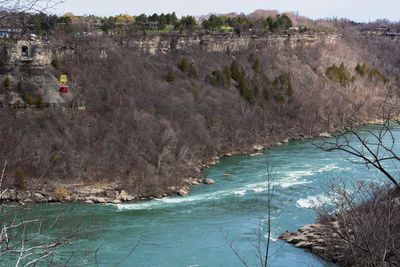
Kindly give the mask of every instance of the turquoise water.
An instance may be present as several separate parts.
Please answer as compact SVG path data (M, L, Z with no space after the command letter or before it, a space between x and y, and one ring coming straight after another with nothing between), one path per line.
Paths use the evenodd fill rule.
M266 156L254 158L245 155L222 159L218 165L207 170L205 176L215 180L216 185L201 185L192 187L191 195L184 197L172 197L146 202L115 205L73 205L63 222L66 227L71 223L81 222L95 229L88 228L89 236L75 244L75 247L83 247L90 250L98 249L97 258L100 266L111 266L123 259L136 244L140 242L135 251L118 266L241 266L240 262L228 246L223 234L228 234L228 239L251 267L259 264L256 251L259 227L265 226L266 203ZM379 181L383 178L374 170L368 170L364 166L351 164L340 152L328 153L320 150L313 146L310 141L295 141L268 150L274 185L270 266L324 266L324 262L305 251L279 240L278 237L287 230L294 231L307 224L315 222L317 218L316 212L311 208L312 202L319 198L324 199L324 192L327 188L327 182L333 178L341 178L349 181L359 179ZM94 256L84 258L75 258L71 264L94 265ZM50 205L42 209L50 216L56 214L62 206ZM224 178L223 174L231 175Z

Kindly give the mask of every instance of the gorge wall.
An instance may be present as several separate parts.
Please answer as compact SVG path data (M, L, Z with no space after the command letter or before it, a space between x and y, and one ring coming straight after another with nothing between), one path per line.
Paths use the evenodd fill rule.
M259 46L289 47L294 48L298 46L312 46L319 43L330 44L334 44L340 35L332 33L309 33L289 32L287 33L274 34L272 33L259 33L238 35L234 33L202 34L170 35L172 34L142 36L136 37L128 41L129 46L143 52L152 54L165 53L190 49L200 49L209 52L226 52L227 50L235 52L240 50L249 48L250 44L254 43Z

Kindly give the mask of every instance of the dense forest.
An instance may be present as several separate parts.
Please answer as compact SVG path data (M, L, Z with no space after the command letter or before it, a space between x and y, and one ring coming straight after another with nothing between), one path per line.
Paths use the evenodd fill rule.
M214 157L235 151L250 152L255 144L272 145L285 139L299 138L337 129L346 124L359 124L374 117L379 111L378 104L387 99L397 99L399 91L399 47L395 41L383 38L373 39L362 35L359 28L348 23L342 29L339 22L332 22L331 27L341 34L335 44L318 43L311 46L260 46L255 43L240 51L210 52L195 49L152 55L133 49L124 34L119 35L78 37L64 26L70 21L63 18L63 25L52 33L53 43L63 43L74 48L74 53L56 60L46 71L55 75L67 74L71 81L70 86L74 93L74 103L84 103L85 111L74 107L66 109L25 109L1 108L0 113L2 120L0 128L1 163L7 159L7 184L19 187L54 189L54 184L91 183L110 181L119 181L127 191L140 195L154 196L170 191L171 186L181 186L186 178L199 176L202 167ZM263 18L246 19L211 16L196 26L209 31L229 27L235 28L245 20L270 31L283 31L294 25L288 15ZM30 94L35 91L35 84L27 79L24 83L17 81L3 81L2 90L13 90ZM170 13L168 19L178 27L186 20L176 21ZM250 34L248 27L241 27L235 34ZM138 16L135 21L152 19ZM32 21L40 21L40 15L36 15Z

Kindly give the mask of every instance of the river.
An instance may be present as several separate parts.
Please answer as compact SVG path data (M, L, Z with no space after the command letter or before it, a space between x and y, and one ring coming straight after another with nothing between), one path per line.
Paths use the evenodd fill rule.
M95 228L88 228L89 235L74 246L94 250L98 249L97 257L101 266L109 266L122 260L139 241L137 248L120 266L242 266L224 239L224 234L251 267L259 263L256 251L260 223L265 226L267 192L266 171L266 156L264 151L264 156L255 158L244 155L222 159L220 163L205 172L205 176L215 180L216 185L200 185L192 187L191 195L184 197L171 197L144 202L115 205L70 205L74 208L68 211L63 223L67 225L78 222ZM327 153L313 146L310 140L290 142L270 149L268 154L274 186L272 205L273 212L270 260L271 266L324 266L324 262L305 251L279 240L278 237L287 230L294 231L307 224L315 222L319 217L312 208L313 201L323 199L329 180L336 178L341 178L351 182L358 178L370 181L383 181L378 172L361 165L355 165L348 161L346 156L337 152ZM59 205L48 205L44 210L48 216L58 214L63 207ZM84 259L75 258L74 263L81 265L93 265L94 257ZM396 136L400 135L395 131Z

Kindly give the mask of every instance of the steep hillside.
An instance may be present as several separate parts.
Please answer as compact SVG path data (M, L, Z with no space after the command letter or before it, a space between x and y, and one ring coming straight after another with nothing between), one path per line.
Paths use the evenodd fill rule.
M50 70L55 75L66 73L70 78L75 102L85 103L86 110L69 109L17 110L1 109L1 144L4 148L0 157L2 163L9 154L7 184L13 184L16 169L23 170L28 188L50 192L59 186L96 184L114 184L113 188L123 189L136 196L159 196L165 193L174 194L187 183L186 178L200 176L201 169L225 154L253 151L253 145L260 144L267 147L287 139L296 139L334 130L344 124L361 122L372 119L380 112L379 106L387 97L391 102L397 98L399 86L399 46L397 41L383 38L371 38L356 31L347 31L331 37L325 34L301 35L287 35L210 37L205 44L204 37L149 36L144 39L125 40L100 37L77 38L74 42L74 49L63 55L60 70Z

